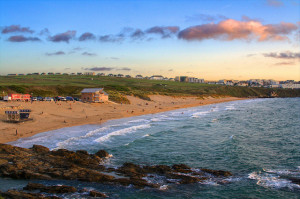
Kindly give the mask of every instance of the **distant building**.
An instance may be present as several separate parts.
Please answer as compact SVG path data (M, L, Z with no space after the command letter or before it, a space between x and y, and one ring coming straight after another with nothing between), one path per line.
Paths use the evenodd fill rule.
M5 99L3 100L8 101L30 101L31 97L31 95L29 94L9 94L3 98Z
M81 75L83 75L83 73L79 72L76 74L80 76Z
M124 75L122 74L118 74L117 77L124 77Z
M41 75L38 73L32 73L32 75Z
M18 74L9 74L6 76L18 76Z
M84 102L107 102L108 100L108 94L102 89L104 88L86 88L81 91L81 100Z
M47 74L43 72L42 74L41 72L41 75L45 75Z
M154 75L149 78L151 80L162 80L165 78L163 76L159 75Z
M63 73L63 75L70 75L67 73Z
M95 75L95 72L85 72L84 75L93 76Z
M48 72L48 75L54 75L54 73L50 72Z
M131 76L129 75L124 76L127 78L131 78Z
M99 73L96 75L101 76L105 76L105 73Z
M61 75L61 73L55 73L55 75Z
M26 74L18 74L18 76L24 76Z
M141 75L135 75L137 76L135 78L139 79L143 79L143 76Z
M111 74L108 74L109 77L113 77L115 75Z
M70 73L70 75L74 75L73 76L77 74L75 73Z

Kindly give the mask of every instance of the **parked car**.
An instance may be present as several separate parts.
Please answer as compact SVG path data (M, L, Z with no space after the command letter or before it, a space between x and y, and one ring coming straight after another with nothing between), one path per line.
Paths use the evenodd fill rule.
M32 97L31 100L33 101L37 101L37 97Z
M43 101L45 99L43 97L39 96L37 97L37 101Z
M61 100L59 101L66 101L66 99L67 98L63 97L58 98Z
M80 101L80 99L76 97L72 98L76 101Z
M69 96L67 96L66 99L68 101L74 101L74 98Z
M55 100L51 97L46 97L45 96L44 101L53 101Z

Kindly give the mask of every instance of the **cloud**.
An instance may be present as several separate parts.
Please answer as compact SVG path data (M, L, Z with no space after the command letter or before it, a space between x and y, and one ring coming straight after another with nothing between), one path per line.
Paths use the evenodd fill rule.
M251 40L255 39L261 41L274 40L272 41L287 40L286 35L298 29L295 24L282 22L279 24L272 24L264 25L260 22L256 21L239 21L232 19L227 19L216 24L212 23L195 26L190 27L183 30L179 32L178 37L180 39L191 41L194 40L202 41L200 40L211 39L224 40L229 41L239 39L247 40Z
M248 54L245 56L250 57L255 56L257 54Z
M25 37L21 35L17 35L19 36L12 36L8 38L8 41L13 42L20 42L35 41L42 41L37 37Z
M49 32L48 28L44 28L44 29L40 31L39 35L49 35L50 34L50 30Z
M71 50L75 51L79 51L84 49L80 47L76 47Z
M273 7L282 7L284 5L282 1L276 0L267 0L267 5Z
M170 69L167 71L172 72L173 72L173 69Z
M47 57L48 56L52 56L61 55L65 55L65 52L61 51L56 51L58 52L50 53L45 53Z
M218 16L203 14L194 14L196 15L188 16L186 17L186 21L188 22L199 21L212 22L218 20L223 20L228 18L222 15L216 15Z
M67 67L69 68L65 68L64 70L70 70L72 68Z
M120 42L124 40L124 36L121 34L117 35L104 35L99 37L99 41L102 42L114 42L112 43L116 42Z
M94 40L96 39L96 36L94 34L87 32L83 33L79 38L79 41Z
M127 67L123 67L123 68L116 69L118 70L127 71L131 71L131 69Z
M161 35L162 38L167 38L171 36L173 34L177 33L179 31L179 27L177 26L156 26L152 27L147 30L146 29L146 33L151 34L157 34Z
M89 56L96 56L98 54L86 52L83 52L82 55Z
M64 33L57 34L51 37L52 36L49 36L49 40L53 42L64 42L69 43L69 39L70 40L75 37L76 33L76 31L68 31Z
M145 37L145 33L141 30L140 29L137 29L131 34L131 38L134 39L143 39Z
M121 58L115 57L107 57L108 59L119 60Z
M29 29L31 28L28 27L22 27L19 25L10 25L12 26L7 26L2 30L2 34L13 33L17 32L26 33L32 33L35 31Z
M280 62L273 65L279 66L286 65L293 65L296 63L294 62Z
M110 71L114 69L115 68L109 67L94 67L90 68L84 68L84 70L95 71Z
M284 52L278 53L263 53L264 58L265 57L268 57L280 59L300 59L300 53L296 53L288 51Z

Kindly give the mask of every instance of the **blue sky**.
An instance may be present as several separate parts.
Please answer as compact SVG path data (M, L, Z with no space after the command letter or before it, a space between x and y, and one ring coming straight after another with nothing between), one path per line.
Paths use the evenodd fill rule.
M300 8L299 1L289 0L284 1L276 0L247 0L243 1L209 0L199 1L193 0L175 0L171 1L161 0L122 1L70 0L55 1L51 0L30 0L24 1L0 0L0 74L15 73L46 72L84 72L91 71L109 73L137 74L150 75L159 74L170 77L178 75L187 75L211 80L224 79L240 79L261 78L282 80L287 79L300 80L299 53L299 34Z

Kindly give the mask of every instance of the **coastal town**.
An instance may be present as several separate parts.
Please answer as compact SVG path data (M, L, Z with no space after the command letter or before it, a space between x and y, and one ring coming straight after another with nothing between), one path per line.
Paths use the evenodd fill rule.
M300 81L290 80L281 81L277 81L272 79L257 79L241 80L223 79L216 81L208 81L201 78L194 77L190 76L177 76L174 78L170 78L160 75L144 76L140 74L134 76L121 74L111 74L113 73L108 74L102 73L89 72L81 73L83 72L73 73L56 73L50 72L46 73L42 73L34 72L36 73L18 74L7 74L7 76L24 76L39 75L43 76L47 75L51 76L55 75L56 76L96 76L101 77L105 76L109 77L126 78L147 79L149 80L172 81L182 82L189 83L212 84L232 86L253 87L276 88L291 89L300 89Z

